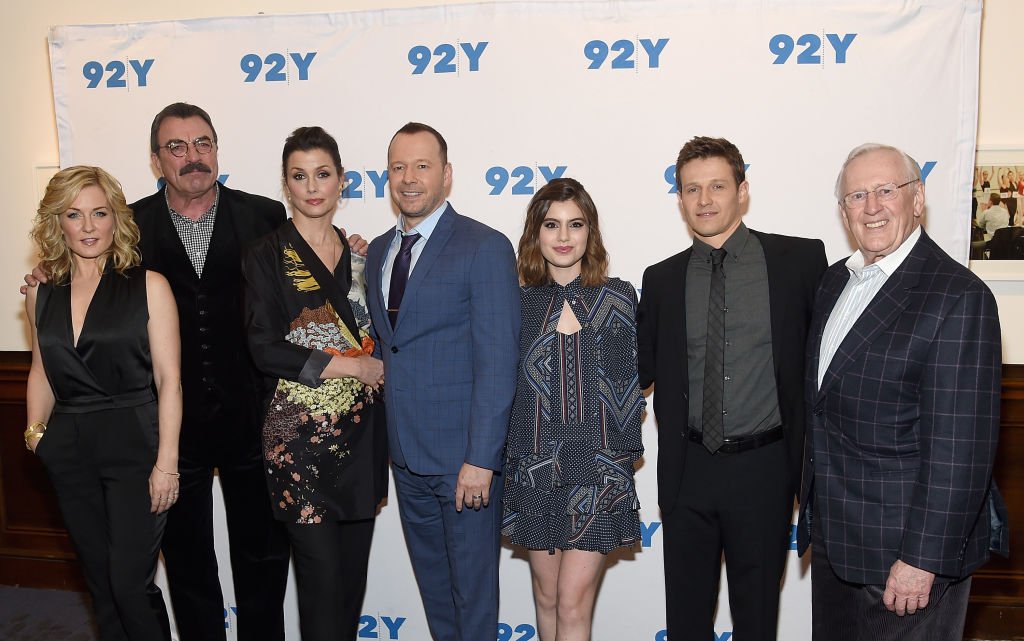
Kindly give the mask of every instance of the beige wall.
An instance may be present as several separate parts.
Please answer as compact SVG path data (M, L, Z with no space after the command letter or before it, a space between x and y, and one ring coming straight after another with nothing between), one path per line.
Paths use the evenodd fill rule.
M0 192L3 196L1 237L5 242L0 254L0 350L26 350L21 296L16 293L23 274L34 261L32 248L27 236L39 195L38 191L42 173L34 168L57 165L58 155L46 39L48 26L60 24L113 23L233 15L351 10L462 3L467 0L308 0L300 5L284 0L179 0L160 4L121 0L96 0L86 3L70 0L42 0L19 2L7 0L0 9L0 52L8 90L2 98L0 125ZM1024 96L1015 62L1017 57L1014 45L1024 24L1024 3L1019 0L985 0L982 39L980 102L978 145L1024 147L1024 115L1020 109ZM1005 326L1011 316L1024 319L1024 269L1019 277L1015 271L988 275L999 298ZM1024 342L1019 346L1007 337L1007 361L1024 362Z

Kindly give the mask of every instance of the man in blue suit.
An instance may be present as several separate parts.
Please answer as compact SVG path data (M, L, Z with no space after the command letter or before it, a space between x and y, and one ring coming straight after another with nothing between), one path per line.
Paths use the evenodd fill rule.
M942 251L919 226L925 207L925 190L918 164L901 150L873 143L853 149L841 171L836 190L844 220L859 248L852 256L829 267L819 287L809 336L805 391L809 414L797 545L802 554L812 544L813 641L959 641L962 637L972 573L987 561L990 550L1006 550L1005 507L991 478L999 427L1001 375L1000 327L994 296L979 278Z
M513 249L505 235L460 214L445 200L453 178L445 140L433 127L411 122L395 133L388 150L389 187L400 214L397 226L371 242L367 259L367 293L378 349L384 361L389 444L403 530L432 636L437 641L482 641L496 637L498 616L498 567L500 543L502 454L515 387L520 319L519 291Z

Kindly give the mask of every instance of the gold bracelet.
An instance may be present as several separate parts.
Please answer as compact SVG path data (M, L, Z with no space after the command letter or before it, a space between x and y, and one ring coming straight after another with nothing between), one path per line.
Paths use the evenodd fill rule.
M167 472L159 468L159 467L154 464L154 467L157 471L167 475L173 476L176 478L180 479L181 474L178 472Z
M36 421L28 426L24 433L24 438L26 447L29 451L33 451L29 443L29 438L34 438L37 440L41 438L46 430L47 426L46 424L40 421Z

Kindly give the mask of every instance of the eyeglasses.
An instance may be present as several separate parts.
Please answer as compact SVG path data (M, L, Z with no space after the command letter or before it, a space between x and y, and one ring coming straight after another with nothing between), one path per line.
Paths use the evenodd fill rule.
M919 181L921 179L913 179L902 184L888 183L880 186L872 190L866 190L852 192L843 196L842 201L847 208L854 209L859 209L866 205L869 194L874 194L879 201L888 201L894 199L898 195L899 189L908 185Z
M179 158L185 156L189 145L191 144L197 153L202 154L209 154L212 150L215 143L206 137L201 137L196 139L190 143L187 141L179 140L173 140L162 146L161 148L167 149L172 155Z

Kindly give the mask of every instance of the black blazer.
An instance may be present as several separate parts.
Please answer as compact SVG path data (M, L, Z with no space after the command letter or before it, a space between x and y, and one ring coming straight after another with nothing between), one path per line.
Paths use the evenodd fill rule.
M843 260L830 267L821 283L808 345L806 389L810 426L801 502L798 547L801 553L808 547L811 516L819 522L831 567L842 580L863 584L884 585L895 559L948 578L965 577L987 560L989 549L1006 550L1005 507L991 479L999 427L1001 388L1000 326L994 296L979 278L947 255L923 232L918 242L854 324L831 361L818 390L818 357L824 326L850 276Z
M645 388L656 382L653 406L658 425L658 472L659 504L663 512L670 512L678 495L687 444L689 380L686 347L685 283L691 248L650 267L645 271L638 313L638 362L640 385ZM768 275L772 347L779 406L789 453L792 491L796 494L801 466L805 419L803 392L805 346L817 284L827 265L823 242L816 240L761 233L751 230L763 247Z
M199 435L187 434L189 421L208 419L213 413L226 410L241 413L239 424L250 425L255 436L259 430L258 375L249 357L244 330L241 262L242 252L252 242L276 229L286 218L283 205L277 201L221 186L215 225L201 279L196 273L170 217L163 189L131 205L141 233L140 248L143 267L160 273L168 279L176 300L180 320L183 410L182 450L198 445Z

